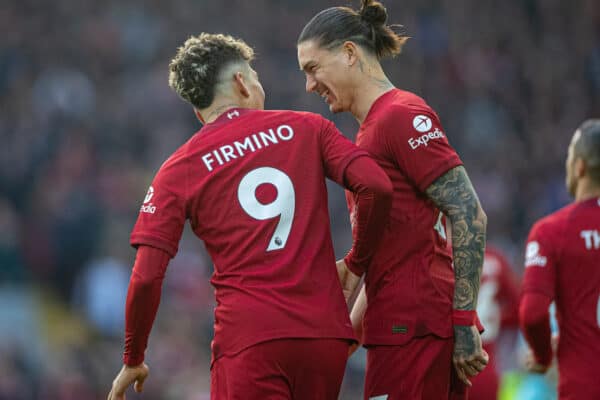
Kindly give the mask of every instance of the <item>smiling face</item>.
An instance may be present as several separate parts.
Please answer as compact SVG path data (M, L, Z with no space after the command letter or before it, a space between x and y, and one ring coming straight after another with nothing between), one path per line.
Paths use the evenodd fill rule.
M330 50L320 47L316 41L311 40L298 44L298 60L301 70L306 74L306 91L315 93L321 96L329 106L330 111L334 113L349 111L354 100L353 96L354 78L351 67L351 58L342 45L337 48Z

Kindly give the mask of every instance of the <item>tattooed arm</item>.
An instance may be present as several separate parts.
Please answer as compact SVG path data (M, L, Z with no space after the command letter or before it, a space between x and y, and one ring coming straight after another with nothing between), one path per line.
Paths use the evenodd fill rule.
M487 218L480 204L479 200L463 166L458 166L448 171L427 188L426 192L428 196L436 205L451 220L455 282L455 288L453 304L455 310L464 311L475 311L476 307L485 247L485 239ZM466 375L475 376L487 365L487 355L482 349L480 336L477 327L454 324L454 336L455 342L453 360L459 376L466 384L471 385Z

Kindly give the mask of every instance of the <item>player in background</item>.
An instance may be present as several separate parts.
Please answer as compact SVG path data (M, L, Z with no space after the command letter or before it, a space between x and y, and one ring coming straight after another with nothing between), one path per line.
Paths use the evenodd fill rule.
M517 277L506 258L499 250L488 243L486 247L481 279L481 284L478 297L477 313L486 331L481 335L483 347L489 357L489 361L484 371L472 379L472 386L469 392L469 400L492 400L497 398L499 387L499 373L496 362L497 348L497 341L502 332L508 329L518 327L519 285Z
M448 399L451 393L464 395L470 378L485 368L488 358L482 348L476 313L477 301L485 244L486 216L459 157L449 143L437 115L424 100L412 93L395 88L386 76L380 63L382 59L399 53L407 37L397 34L386 24L387 12L380 2L363 0L359 12L346 7L334 7L321 11L306 24L298 39L298 62L306 77L306 90L322 96L333 113L350 111L361 125L356 140L358 146L368 151L391 178L393 189L392 209L377 251L365 275L365 292L359 295L353 313L355 321L363 320L363 338L367 351L365 398L388 399ZM445 231L446 216L450 218L453 233L452 248L448 247ZM356 219L356 197L348 194L352 222ZM350 271L345 277L350 281L356 280L352 266L348 265ZM341 259L337 268L343 268L345 263ZM453 372L463 381L453 380ZM452 252L454 256L454 272L452 266Z
M124 366L113 382L109 400L124 399L125 391L132 383L139 392L148 374L144 353L160 299L162 281L170 258L176 254L185 221L189 220L194 234L203 240L215 266L211 281L215 289L216 303L211 368L211 399L335 399L338 395L353 333L335 265L327 204L326 176L356 193L359 203L353 246L346 258L358 272L368 266L390 208L391 184L387 176L368 155L342 136L332 123L316 114L290 111L264 111L264 93L256 73L250 66L254 51L244 42L225 35L205 33L186 41L170 64L169 85L190 104L205 126L162 164L150 187L131 236L131 244L138 249L127 297Z
M600 368L600 118L584 122L575 132L568 149L566 164L566 183L568 191L574 198L574 202L535 223L531 230L527 241L524 278L519 312L521 329L532 351L527 362L528 370L545 374L553 358L550 323L548 310L551 302L555 301L559 335L556 353L559 373L559 400L571 399L584 400L600 399L600 383L598 372Z

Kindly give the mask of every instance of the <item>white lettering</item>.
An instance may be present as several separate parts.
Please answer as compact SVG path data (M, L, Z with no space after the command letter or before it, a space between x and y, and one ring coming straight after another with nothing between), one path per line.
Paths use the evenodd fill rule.
M540 255L540 246L537 241L529 242L526 248L526 252L525 267L529 267L533 266L544 267L547 263L547 257Z
M414 150L418 148L418 147L422 145L427 147L430 140L439 139L443 138L444 136L443 132L436 127L435 130L416 138L409 138L408 143L410 147Z
M230 145L225 145L220 148L221 152L222 153L225 160L225 162L229 162L231 157L231 159L236 159L237 157L234 153L234 148Z
M223 165L223 162L220 156L216 150L215 150L211 153L213 153L219 164L219 165Z
M583 230L585 231L581 231L580 236L585 242L585 246L587 250L598 249L600 249L600 233L596 230Z
M211 165L214 161L211 157L211 153L208 153L201 157L204 162L206 167L207 167L208 171L212 171L213 167L212 169Z
M294 138L294 131L292 127L288 125L281 125L276 128L272 128L248 135L239 140L234 141L230 144L225 144L209 152L202 156L202 160L208 171L211 172L215 169L215 162L219 165L223 165L244 156L250 152L254 152L272 145L282 143L279 141L288 141Z
M262 143L263 141L265 147L269 146L269 142L270 142L277 145L278 141L275 135L275 132L271 129L269 129L269 134L268 134L264 132L259 132L258 134L262 140Z
M286 125L282 125L277 128L277 134L279 138L285 141L290 140L292 139L294 135L294 131L293 130L290 126ZM283 133L282 133L284 129L287 130L288 134L287 136L283 135Z
M262 147L262 146L259 141L256 135L257 134L252 134L252 137L258 149L261 149Z
M156 210L156 206L152 205L153 204L149 204L147 205L142 205L140 209L140 212L154 214Z
M250 137L246 137L242 144L241 142L236 141L235 140L234 145L240 157L244 157L244 150L247 150L249 147L252 152L256 151L250 139Z

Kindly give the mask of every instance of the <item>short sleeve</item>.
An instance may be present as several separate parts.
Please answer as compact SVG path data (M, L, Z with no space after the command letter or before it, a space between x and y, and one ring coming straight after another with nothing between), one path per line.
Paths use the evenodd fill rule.
M163 164L151 184L140 208L139 215L130 238L130 244L136 248L141 245L147 245L164 250L173 258L176 254L186 218L186 202L185 189L187 185L187 172L184 159L176 153Z
M553 240L547 224L537 223L532 229L529 235L526 246L525 255L525 269L522 288L522 292L537 292L546 295L554 300L556 283L556 251L559 245Z
M366 151L360 149L348 139L344 137L331 121L321 118L322 120L320 135L321 152L323 159L326 176L340 185L344 186L344 173L346 168L352 160L358 157L369 155Z
M391 109L379 123L379 134L384 136L384 140L393 160L419 190L423 192L438 178L452 168L462 164L462 162L454 149L450 145L437 115L428 106L402 107L397 106Z

